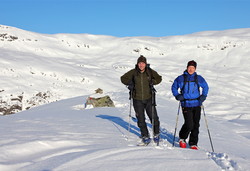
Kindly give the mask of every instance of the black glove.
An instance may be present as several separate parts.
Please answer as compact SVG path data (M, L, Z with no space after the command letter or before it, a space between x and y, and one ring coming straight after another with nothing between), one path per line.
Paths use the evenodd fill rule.
M127 86L127 88L131 91L135 90L134 89L134 82L132 81L130 81Z
M185 100L182 94L178 94L180 95L175 96L176 100L181 101Z
M202 103L206 100L206 96L205 95L201 95L199 98L199 101Z

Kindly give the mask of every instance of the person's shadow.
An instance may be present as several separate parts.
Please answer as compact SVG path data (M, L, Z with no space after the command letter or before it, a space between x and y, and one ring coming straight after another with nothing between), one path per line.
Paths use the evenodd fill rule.
M121 134L125 136L124 130L122 130L116 125L118 125L123 128L127 131L128 131L129 125L129 123L125 121L119 117L107 115L98 115L95 117L97 117L111 121ZM173 143L173 134L168 131L164 128L160 128L160 135L161 139L167 140L169 143ZM139 137L141 136L140 133L140 129L132 124L130 124L130 129L130 133L132 133ZM137 123L137 119L135 117L131 117L131 122L133 122ZM147 123L147 126L150 128L152 128L152 124Z
M124 131L120 129L117 125L118 125L123 128L127 131L128 131L129 125L129 123L125 121L119 117L107 115L98 115L95 117L103 118L101 119L106 119L112 122L117 129L121 132L121 134L125 135ZM140 136L140 132L139 128L135 126L132 124L130 124L130 129L130 133L132 133L139 137ZM137 119L132 117L131 118L132 121L131 122L135 120L133 119Z

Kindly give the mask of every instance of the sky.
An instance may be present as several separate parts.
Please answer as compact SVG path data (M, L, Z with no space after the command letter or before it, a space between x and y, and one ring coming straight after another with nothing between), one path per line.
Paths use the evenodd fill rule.
M1 4L0 17L0 24L15 27L34 32L47 34L64 33L84 33L100 35L107 35L119 37L147 36L160 37L175 35L182 35L205 31L211 31L244 28L250 28L250 0L0 0Z

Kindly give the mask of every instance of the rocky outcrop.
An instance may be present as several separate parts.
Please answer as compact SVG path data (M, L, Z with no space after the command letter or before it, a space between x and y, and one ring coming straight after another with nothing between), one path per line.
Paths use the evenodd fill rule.
M103 94L103 90L99 88L96 90L95 91L96 93L88 97L85 104L85 108L100 107L115 107L114 103L111 99L109 95L105 95Z
M0 115L5 115L14 114L20 112L24 110L27 110L33 107L35 107L52 102L53 102L52 98L53 96L51 92L47 91L48 92L40 92L36 94L32 97L27 99L28 100L24 100L24 93L20 94L22 95L16 95L18 96L11 95L8 97L5 96L5 97L0 96Z

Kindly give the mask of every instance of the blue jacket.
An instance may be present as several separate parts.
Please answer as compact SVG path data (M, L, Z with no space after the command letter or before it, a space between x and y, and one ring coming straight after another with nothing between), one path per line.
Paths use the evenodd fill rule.
M181 101L181 106L184 107L194 107L201 106L202 104L202 103L199 99L200 96L202 95L206 97L208 93L209 88L207 83L203 77L195 73L191 75L186 71L184 71L184 73L186 76L186 82L187 80L185 87L184 86L184 76L182 75L179 76L175 79L171 89L174 96L176 97L177 95L182 94L185 100ZM198 84L198 86L194 78L197 78ZM202 88L202 92L200 92L200 87ZM183 88L183 92L182 90ZM180 89L180 93L179 92Z

